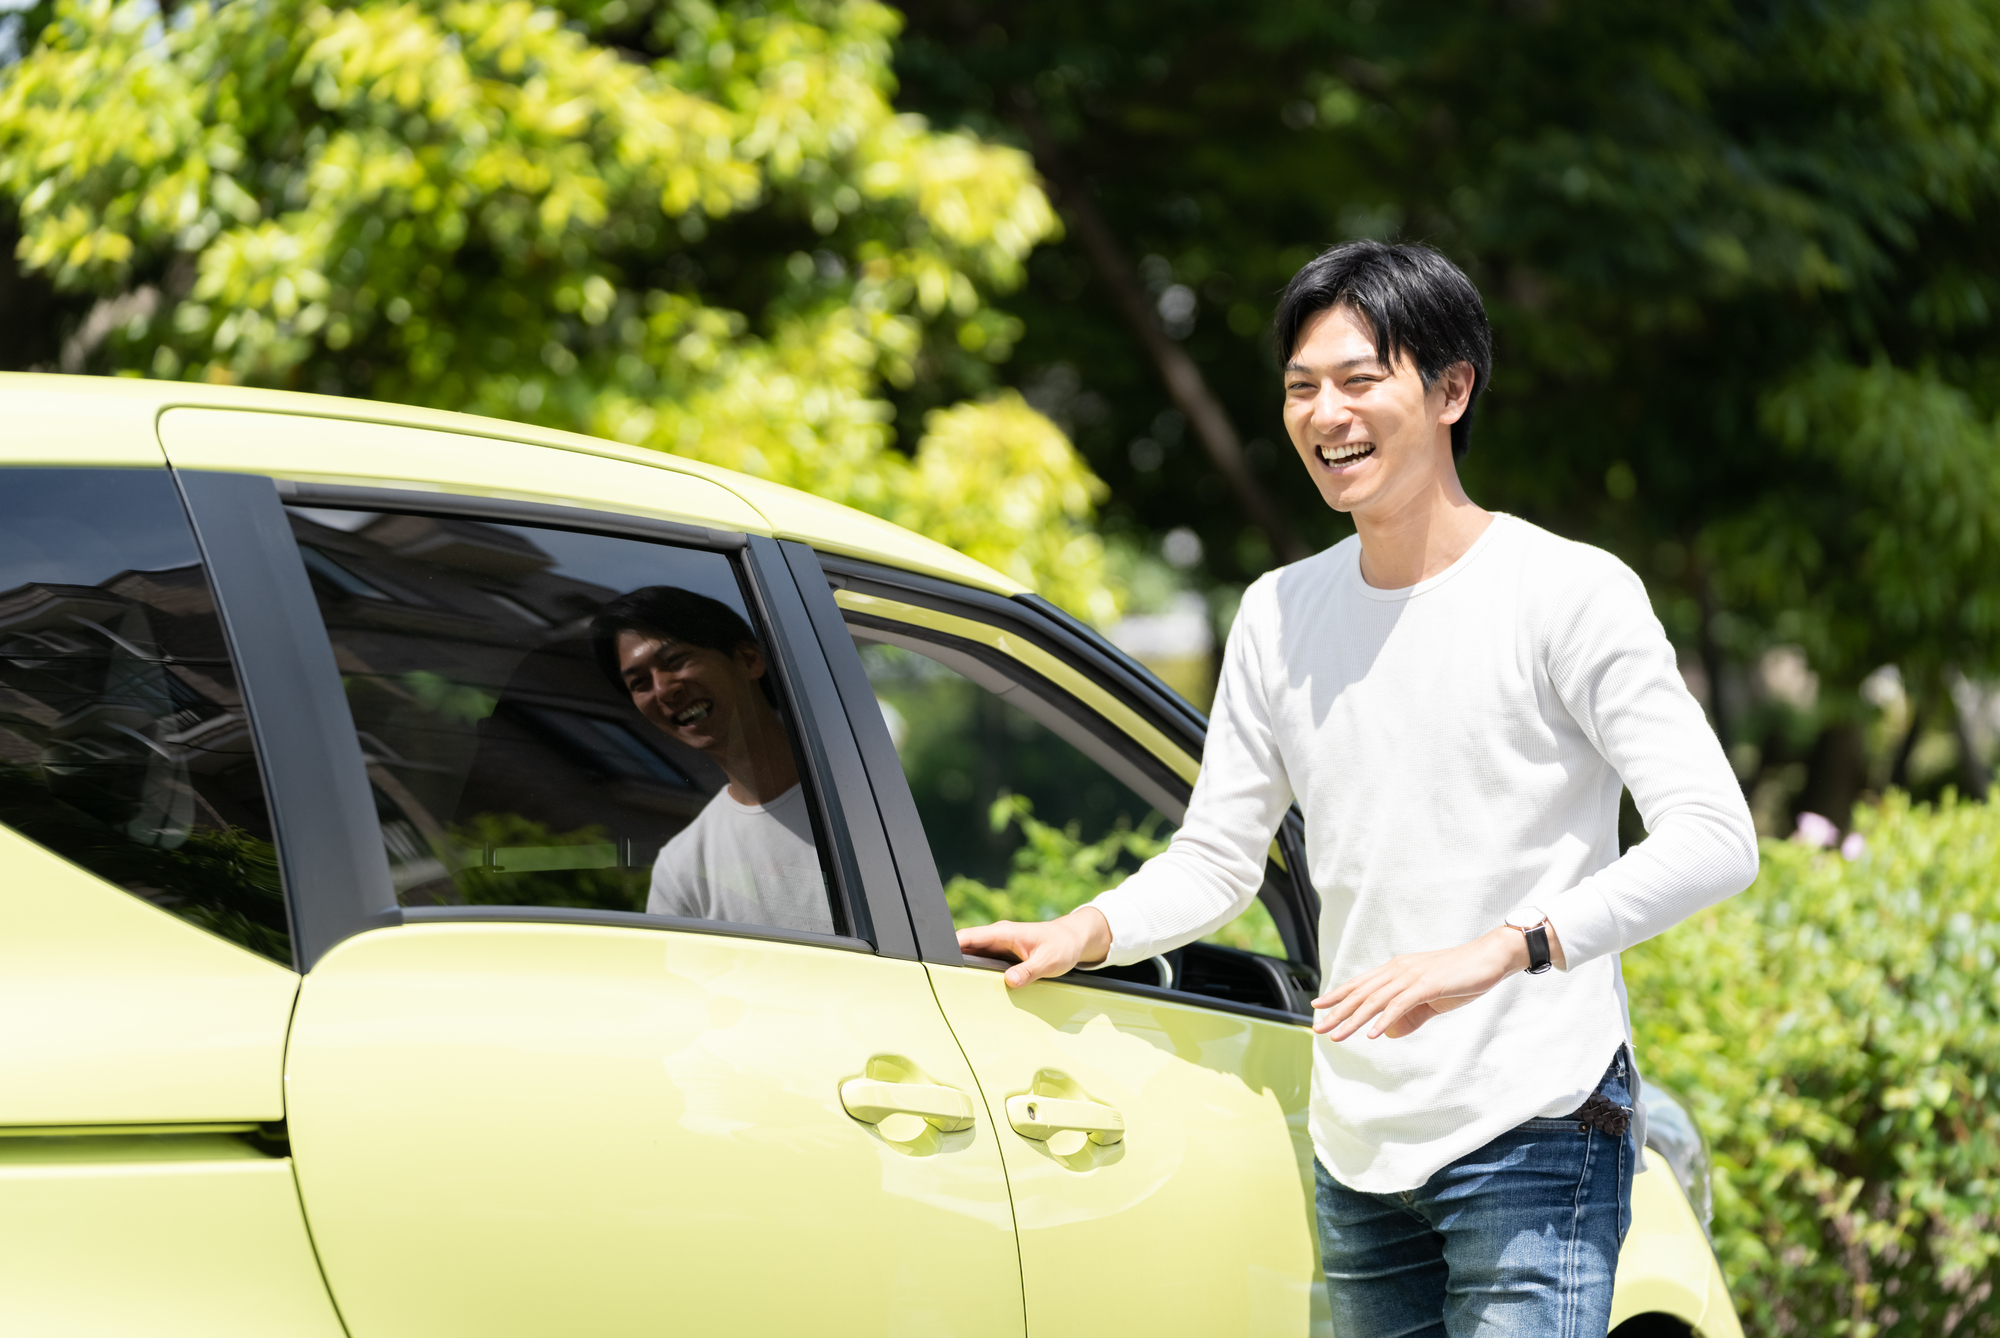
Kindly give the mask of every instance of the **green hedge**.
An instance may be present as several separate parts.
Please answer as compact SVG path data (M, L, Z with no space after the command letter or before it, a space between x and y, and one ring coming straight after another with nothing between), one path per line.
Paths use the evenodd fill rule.
M1934 810L1895 797L1856 816L1867 846L1854 860L1793 842L1765 842L1761 875L1753 888L1624 955L1642 1065L1649 1076L1685 1093L1714 1148L1715 1245L1750 1335L1963 1335L2000 1333L2000 907L2000 811L1949 797Z

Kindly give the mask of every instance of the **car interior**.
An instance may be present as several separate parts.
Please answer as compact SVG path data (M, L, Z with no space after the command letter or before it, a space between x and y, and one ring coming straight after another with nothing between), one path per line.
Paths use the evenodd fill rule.
M1082 704L1002 652L970 641L856 615L848 619L925 824L957 928L1001 918L1044 918L1066 912L1119 881L1165 843L1186 811L1187 784ZM1228 1006L1307 1017L1317 982L1312 945L1290 943L1279 927L1295 922L1285 899L1294 894L1289 871L1274 857L1256 906L1208 939L1135 964L1073 973L1075 983L1194 996ZM1053 862L1075 872L1055 887L1046 869Z

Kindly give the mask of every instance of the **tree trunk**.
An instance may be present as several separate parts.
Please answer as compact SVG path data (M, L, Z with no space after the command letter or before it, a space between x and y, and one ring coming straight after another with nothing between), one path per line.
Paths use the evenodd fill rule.
M1910 716L1907 730L1897 749L1892 765L1888 782L1890 786L1907 791L1909 762L1921 732L1927 697L1911 685L1907 699L1910 706Z
M1961 792L1967 796L1983 802L1989 797L1988 769L1981 765L1976 754L1970 728L1963 712L1954 701L1953 719L1958 751L1958 769Z
M1730 722L1727 718L1722 677L1724 666L1722 650L1714 634L1714 625L1718 612L1712 586L1706 572L1698 569L1696 581L1700 614L1698 637L1698 651L1708 682L1709 712L1712 725L1726 752L1730 742Z
M1807 784L1800 800L1801 810L1822 814L1844 830L1851 824L1854 809L1865 783L1865 757L1863 733L1858 720L1839 720L1829 724L1821 731L1808 760Z
M1026 96L1017 93L1018 121L1030 141L1039 168L1052 186L1077 239L1111 295L1118 310L1149 356L1176 407L1183 413L1246 517L1259 527L1282 562L1293 562L1310 555L1273 499L1256 480L1230 417L1185 349L1166 335L1150 298L1081 180L1070 173L1047 127Z

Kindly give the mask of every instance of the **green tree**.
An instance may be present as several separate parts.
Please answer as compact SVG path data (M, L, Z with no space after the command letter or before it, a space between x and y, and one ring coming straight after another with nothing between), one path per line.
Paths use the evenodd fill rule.
M1795 745L1724 691L1717 723L1772 764L1810 759L1812 781L1794 800L1843 818L1860 784L1857 684L1883 662L1949 713L1935 687L1949 671L1991 672L1997 651L1993 582L2000 565L2000 342L2000 7L1991 0L1744 5L1408 0L1226 7L1183 0L1091 5L914 0L898 57L905 101L933 119L1029 147L1056 191L1068 232L1030 259L1028 285L1011 303L1027 330L1010 371L1074 436L1113 493L1106 524L1142 535L1192 524L1205 542L1204 579L1239 584L1296 546L1316 547L1348 532L1298 481L1279 418L1268 323L1281 284L1319 246L1353 235L1426 240L1464 264L1489 299L1499 360L1465 472L1476 498L1620 553L1647 579L1668 628L1727 687L1769 646L1802 645L1820 679L1819 702Z
M65 368L258 383L453 408L568 427L749 470L946 536L1096 618L1114 611L1090 521L1098 486L1056 430L997 381L1021 324L992 303L1056 223L1026 154L895 111L889 61L897 14L870 0L712 6L699 0L434 0L332 7L309 0L245 0L164 8L150 0L62 0L16 34L31 44L0 82L0 192L14 203L19 269L76 301L58 361ZM898 400L907 413L904 451L896 450ZM1005 503L966 509L975 488Z

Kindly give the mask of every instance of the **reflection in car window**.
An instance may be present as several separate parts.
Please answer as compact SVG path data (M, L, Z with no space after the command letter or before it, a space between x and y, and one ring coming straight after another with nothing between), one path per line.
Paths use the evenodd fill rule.
M789 727L763 645L751 625L732 562L722 555L645 542L472 520L293 507L293 526L327 626L369 770L398 897L404 905L498 904L635 911L824 932L836 926Z
M885 645L878 632L856 627L857 645L912 790L957 927L1011 920L1041 920L1068 912L1118 882L1166 845L1176 826L1120 779L1021 707L946 662L952 651L925 653L919 640ZM1286 952L1269 912L1261 903L1211 936L1209 941L1279 957Z
M190 526L172 480L164 470L8 469L0 493L0 822L161 908L289 966L293 959L266 802L244 708Z

